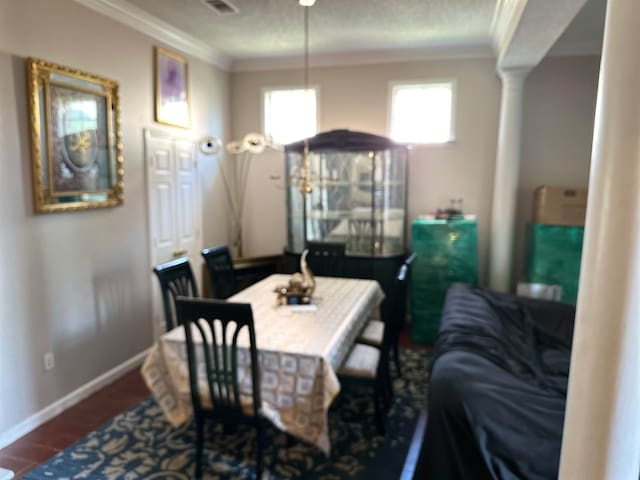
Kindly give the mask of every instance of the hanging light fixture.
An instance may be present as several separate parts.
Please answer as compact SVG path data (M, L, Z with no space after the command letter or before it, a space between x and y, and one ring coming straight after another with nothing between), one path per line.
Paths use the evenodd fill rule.
M246 189L246 179L248 172L250 158L245 154L260 154L268 147L275 150L282 151L284 146L273 143L271 138L259 133L248 133L240 140L235 140L226 144L226 150L230 154L239 158L235 163L236 169L242 172L236 174L237 177L244 178L244 182L239 182L241 186L240 191L240 197L244 199L244 189ZM299 4L304 7L304 90L306 93L309 89L309 37L308 12L309 8L315 4L317 0L299 0ZM299 191L304 194L308 194L312 192L310 157L308 138L304 138L304 145L302 163L300 170L300 174L297 178L299 182ZM241 212L243 201L240 201L235 210ZM228 187L227 190L231 190L228 185L232 182L225 181ZM239 218L236 223L240 223L242 218ZM236 216L241 217L240 212ZM240 237L239 232L236 236ZM229 178L234 175L228 175Z
M304 87L305 95L308 90L309 64L309 40L308 17L309 8L315 4L315 0L299 0L299 3L304 7ZM308 138L304 137L304 142L303 157L299 189L302 194L310 194L312 190L311 178L310 159Z

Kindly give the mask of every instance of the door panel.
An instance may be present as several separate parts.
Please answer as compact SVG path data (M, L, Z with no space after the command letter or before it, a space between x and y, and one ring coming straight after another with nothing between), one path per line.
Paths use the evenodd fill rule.
M158 139L154 142L155 144L156 150L152 152L154 164L154 168L157 175L172 175L171 154L171 144L163 139Z
M149 224L151 240L151 266L167 262L176 257L186 255L190 257L196 281L200 284L201 216L201 210L196 142L182 139L176 139L165 133L145 130L145 150L147 170L147 189ZM152 278L153 316L154 333L156 337L165 331L164 316L157 279Z
M189 206L193 206L193 199L194 195L193 190L193 186L189 183L184 183L180 185L179 196L180 194L179 204L181 208L181 214L178 221L180 235L179 239L182 245L186 242L190 242L194 240L192 236L194 229L194 213L193 208L188 208Z
M158 207L154 209L155 223L156 228L154 229L155 239L155 245L157 249L173 249L175 241L174 227L172 219L174 214L173 199L174 195L173 190L173 185L169 182L157 183L152 193L153 197L152 202ZM168 255L163 255L163 258L168 258Z
M176 183L174 171L175 162L173 152L173 143L170 138L162 137L154 137L147 133L146 138L146 146L148 170L150 229L152 245L152 258L154 265L168 261L172 259L173 251L177 248L175 239L177 234L176 220L176 206L175 197Z
M181 141L175 141L175 148L177 163L177 180L178 184L177 201L178 226L177 237L180 249L187 250L189 256L193 259L199 257L200 243L200 223L197 219L201 218L200 210L199 185L196 148L195 144Z

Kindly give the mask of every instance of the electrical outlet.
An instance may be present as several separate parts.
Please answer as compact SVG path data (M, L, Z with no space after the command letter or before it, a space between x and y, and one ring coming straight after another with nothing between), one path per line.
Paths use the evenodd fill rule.
M48 352L46 353L45 353L43 358L45 371L49 371L55 368L55 358L53 353L52 352Z

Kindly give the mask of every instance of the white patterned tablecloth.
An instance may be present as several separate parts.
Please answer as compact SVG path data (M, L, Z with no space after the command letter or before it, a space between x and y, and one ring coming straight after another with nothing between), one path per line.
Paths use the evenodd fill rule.
M341 388L335 373L369 318L377 318L384 295L378 283L371 280L317 277L312 311L299 312L287 307L277 307L275 286L286 284L290 277L286 275L273 275L232 296L229 301L252 304L260 367L262 414L280 429L311 443L328 453L330 448L328 429L328 409ZM152 348L142 367L142 376L171 424L177 427L187 421L192 415L184 332L181 326L162 336ZM240 391L248 395L251 391L251 383L248 365L248 351L240 348L238 354ZM247 345L246 339L239 338L239 346Z

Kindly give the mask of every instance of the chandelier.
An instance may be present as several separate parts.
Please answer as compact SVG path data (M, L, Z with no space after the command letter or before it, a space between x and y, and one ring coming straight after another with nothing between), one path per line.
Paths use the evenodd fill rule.
M300 5L304 6L304 88L306 93L308 91L309 77L309 40L308 17L309 8L315 4L315 0L299 0ZM299 182L299 191L304 195L312 193L311 172L310 159L308 138L304 137L304 144L302 165Z
M230 141L225 147L227 154L221 157L221 174L230 206L232 216L233 244L236 256L241 258L243 254L242 241L242 222L247 188L252 158L256 155L262 154L267 148L283 152L283 146L273 142L271 138L261 133L253 132L245 135L239 140ZM312 192L310 157L308 138L305 138L302 162L300 173L297 179L299 183L299 191L303 194L308 194ZM308 9L315 4L316 0L299 0L299 4L304 7L304 90L308 91L309 79L309 42ZM217 138L209 136L203 138L200 142L200 149L204 154L214 155L222 151L222 142Z

